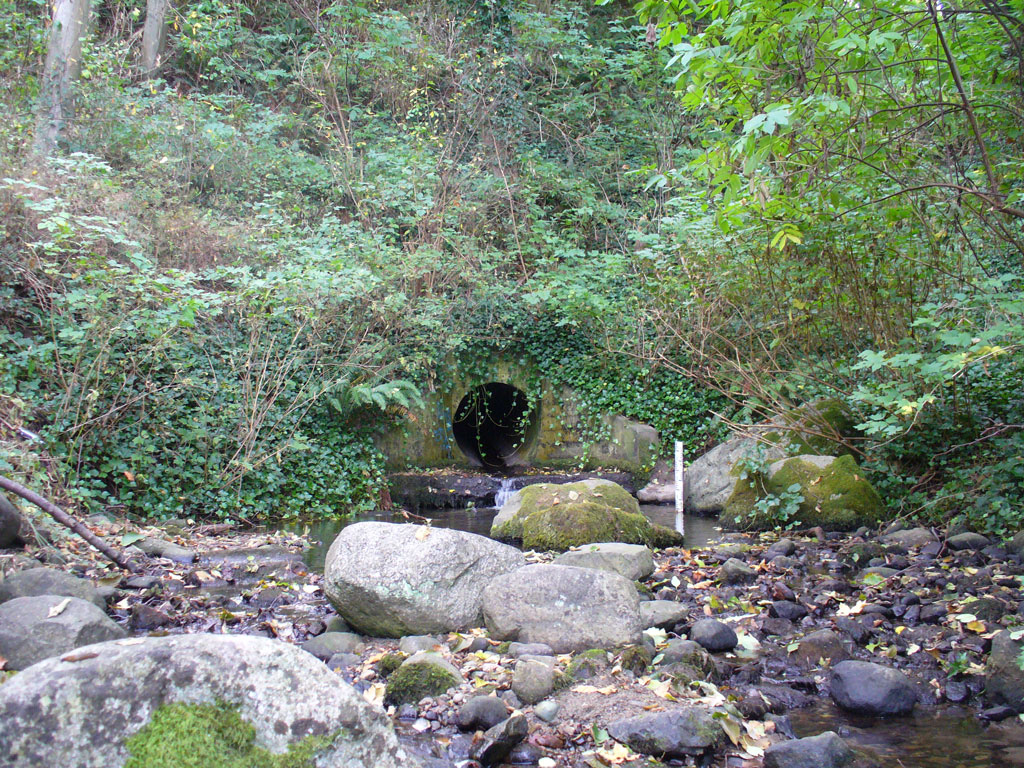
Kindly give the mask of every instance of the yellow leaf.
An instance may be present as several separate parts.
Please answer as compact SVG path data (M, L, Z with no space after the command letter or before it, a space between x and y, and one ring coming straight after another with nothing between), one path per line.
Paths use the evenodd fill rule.
M66 598L50 608L47 615L48 618L57 616L64 612L64 611L70 603L71 598Z
M579 497L579 493L575 491L569 491L568 495L570 500L574 501L578 499Z
M966 628L971 631L977 633L983 633L987 631L987 628L984 622L977 620L966 623Z
M603 688L599 688L589 685L580 685L574 687L572 690L576 692L587 693L599 693L603 695L609 695L613 693L617 690L615 686L611 685Z
M416 540L422 541L426 540L430 534L430 526L421 526L417 532L415 536Z

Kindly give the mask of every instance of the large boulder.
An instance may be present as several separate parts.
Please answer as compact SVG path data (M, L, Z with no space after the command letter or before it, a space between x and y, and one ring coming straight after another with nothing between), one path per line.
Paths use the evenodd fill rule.
M385 637L439 633L479 626L482 622L480 595L485 585L495 576L512 571L526 564L522 553L517 549L471 533L416 525L375 522L362 522L343 528L325 558L324 591L346 622L362 634Z
M198 634L113 641L81 648L73 662L52 658L21 672L0 687L0 763L7 768L33 768L58 765L79 768L121 768L131 757L125 742L145 728L154 717L177 705L227 705L255 729L255 747L279 754L311 737L320 744L316 764L322 768L397 768L408 764L385 715L368 705L356 691L314 657L287 643L253 636ZM219 755L209 755L208 764L215 764ZM178 734L177 744L189 734Z
M595 648L612 648L640 641L643 628L639 610L639 598L632 582L617 574L605 571L564 566L539 564L524 567L493 579L483 591L483 613L487 627L493 639L545 643L557 654Z
M64 654L82 646L125 637L125 631L92 603L77 598L49 595L15 598L0 605L0 656L6 658L8 669L21 670L47 658Z
M820 527L830 530L853 530L862 526L875 526L881 519L885 510L881 498L850 455L837 457L802 455L774 462L765 473L755 472L746 477L736 477L734 489L720 517L724 523L746 529L775 528L779 522L763 512L758 503L772 496L781 496L797 486L804 500L799 503L793 522L798 521L802 527Z
M0 492L0 548L9 547L18 537L22 523L21 515L16 506L4 495Z
M880 716L906 715L912 711L918 699L918 693L905 674L897 670L870 662L856 661L843 661L833 667L830 682L830 695L840 708L860 715Z
M655 464L646 486L637 491L637 500L643 504L670 504L675 502L675 485L674 466L663 460L659 460Z
M525 549L562 551L593 542L619 542L637 544L662 543L653 526L640 512L636 499L618 484L602 479L588 479L579 482L564 484L534 484L515 492L501 509L492 524L491 536L503 541L521 540Z
M993 704L1009 706L1019 713L1024 712L1024 672L1018 663L1024 644L1014 639L1010 631L1004 630L997 633L992 639L991 650L985 666L986 696Z
M86 580L53 568L40 567L20 571L10 574L0 582L0 603L21 597L45 595L56 595L74 597L89 601L103 610L106 604L105 594Z
M723 510L733 491L736 480L734 470L736 462L760 450L765 461L777 461L796 451L809 455L841 455L848 452L841 444L842 440L856 436L856 418L847 405L838 399L822 399L781 414L774 420L746 427L746 435L732 438L720 444L695 460L686 471L686 511L700 515L713 515Z

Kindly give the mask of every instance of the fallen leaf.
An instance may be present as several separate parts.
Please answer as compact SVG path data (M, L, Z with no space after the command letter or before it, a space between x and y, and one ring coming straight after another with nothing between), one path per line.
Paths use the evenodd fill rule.
M61 657L61 661L70 662L76 662L92 658L96 658L100 655L96 652L92 652L70 653Z
M421 526L417 532L415 536L416 540L422 541L426 540L430 534L430 526Z
M568 495L570 500L574 501L578 499L579 497L579 493L573 490L574 491L569 491Z
M582 693L599 693L603 695L609 695L617 691L616 686L610 685L603 688L598 688L594 686L585 684L576 686L571 690Z
M140 637L135 638L130 638L116 641L116 644L120 646L131 646L140 644L145 642L146 638Z
M55 617L63 613L71 601L71 598L66 598L50 608L47 615L48 618Z

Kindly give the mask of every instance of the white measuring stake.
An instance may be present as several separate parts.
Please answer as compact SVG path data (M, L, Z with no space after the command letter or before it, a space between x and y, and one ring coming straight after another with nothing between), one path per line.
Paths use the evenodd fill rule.
M676 515L676 530L681 534L685 533L684 513L685 493L685 475L684 464L683 443L679 441L675 441L675 493Z

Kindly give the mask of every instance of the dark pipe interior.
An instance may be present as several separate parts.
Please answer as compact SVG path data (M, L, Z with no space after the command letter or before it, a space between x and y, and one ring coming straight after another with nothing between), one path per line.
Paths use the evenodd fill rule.
M525 393L513 386L502 383L488 383L472 389L461 401L456 410L452 425L455 441L464 454L473 462L489 469L501 469L523 464L522 454L535 436L539 423Z

